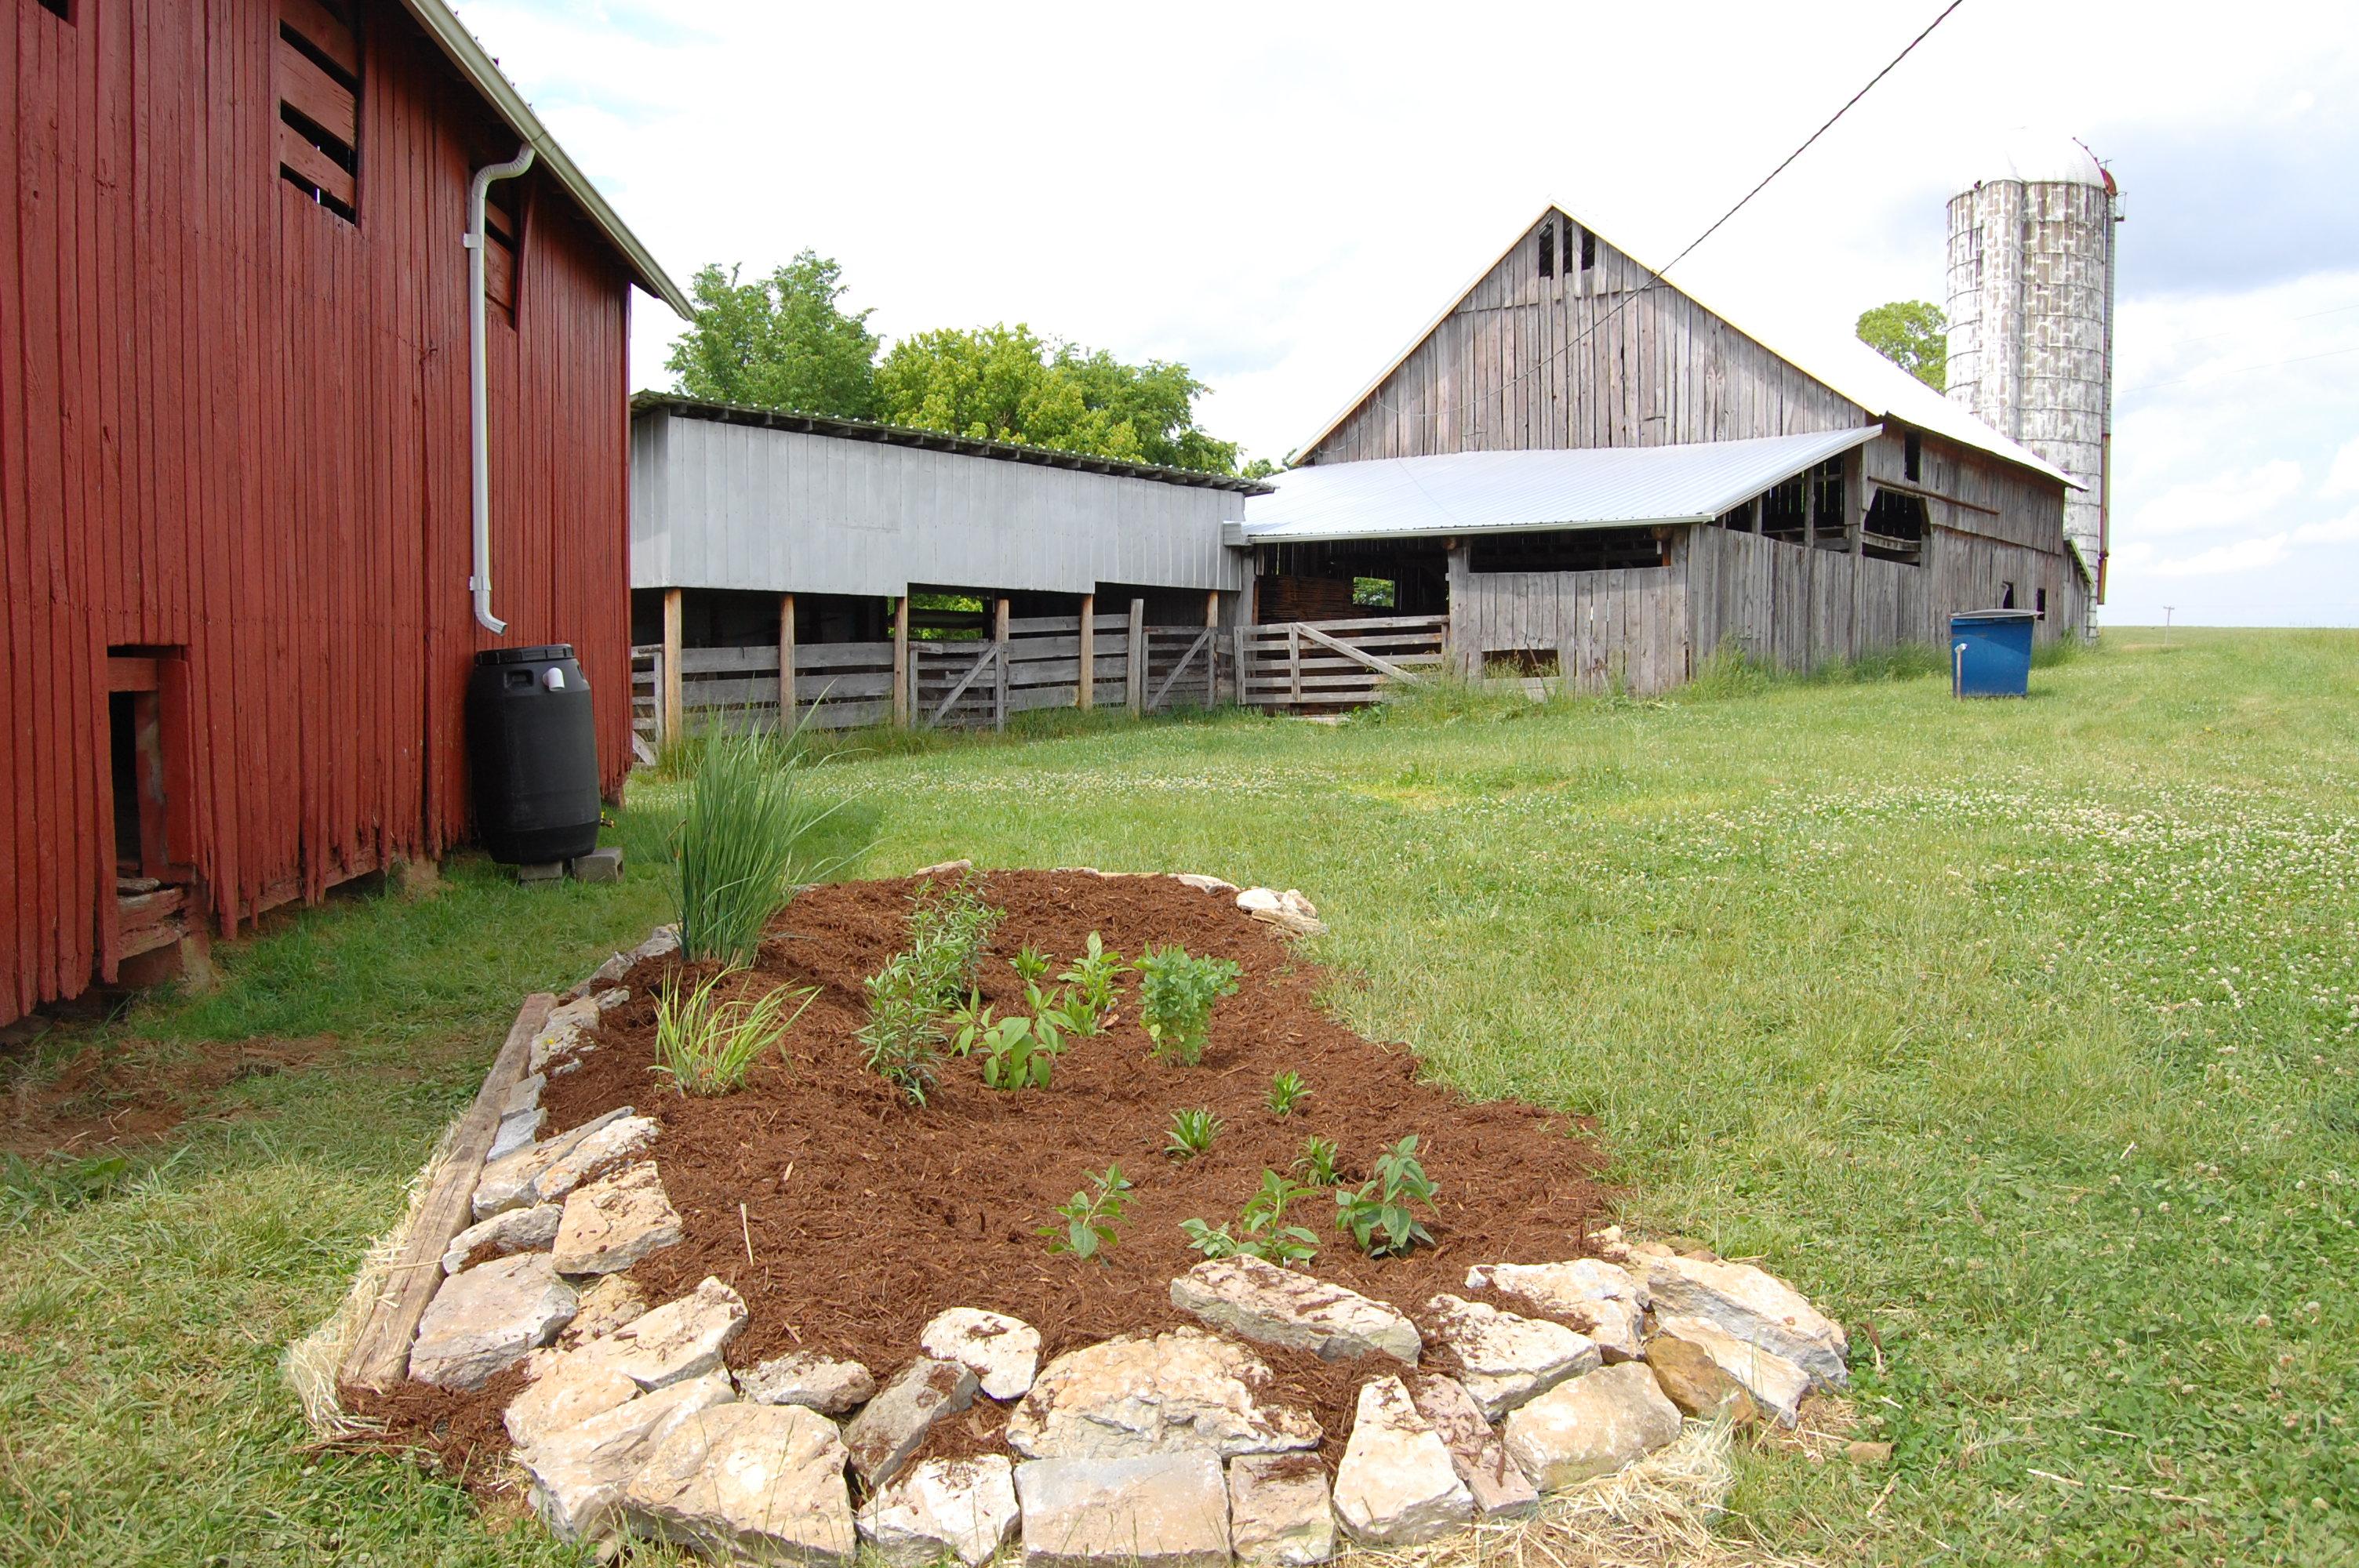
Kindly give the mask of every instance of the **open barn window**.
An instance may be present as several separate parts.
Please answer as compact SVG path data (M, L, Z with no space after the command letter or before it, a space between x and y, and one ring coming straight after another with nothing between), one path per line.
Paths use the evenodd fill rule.
M74 21L73 0L34 0L39 6L71 26Z
M1927 503L1920 497L1878 488L1872 496L1864 524L1863 553L1869 557L1921 565L1929 524Z
M1551 279L1555 275L1557 231L1556 223L1552 220L1543 223L1538 231L1537 264L1538 276Z
M485 300L513 325L516 302L519 230L512 209L496 194L486 198L485 217L486 243L484 256Z
M1475 573L1541 572L1576 572L1629 568L1651 568L1665 565L1664 542L1650 527L1556 530L1479 536L1471 543L1469 567Z
M1743 503L1720 515L1716 521L1718 525L1730 531L1741 533L1757 532L1756 524L1758 498Z
M1904 479L1910 482L1920 482L1922 456L1921 437L1912 430L1904 436L1903 468Z
M281 178L345 222L356 222L358 157L357 118L360 64L357 39L345 6L328 0L278 0L278 27L274 69L279 107L277 148Z
M1763 495L1760 502L1760 531L1764 535L1787 543L1801 543L1807 536L1809 513L1806 481L1800 476L1782 481Z
M1596 262L1596 239L1593 233L1584 228L1582 232L1580 252L1580 270L1586 272L1593 269Z
M1840 458L1824 460L1810 471L1810 490L1816 540L1822 548L1842 549L1848 545L1848 527L1843 462Z

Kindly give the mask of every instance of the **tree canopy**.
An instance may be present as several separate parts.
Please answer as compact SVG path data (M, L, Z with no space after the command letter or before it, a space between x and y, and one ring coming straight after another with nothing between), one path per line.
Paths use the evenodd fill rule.
M1197 426L1194 405L1207 388L1181 363L1154 360L1137 364L1033 331L1027 324L927 330L896 341L887 351L865 323L870 311L846 312L839 264L807 250L766 278L740 284L737 269L708 265L693 276L694 320L676 342L668 362L680 392L694 397L842 417L871 419L945 433L1212 472L1238 472L1237 444L1216 439Z
M667 363L681 391L690 397L851 418L877 417L875 365L880 340L865 326L869 311L845 312L838 303L845 290L837 264L807 249L766 277L741 284L738 268L706 265L691 279L694 323L674 344Z
M1941 308L1926 300L1891 301L1863 312L1856 322L1858 339L1938 392L1946 390L1947 319Z

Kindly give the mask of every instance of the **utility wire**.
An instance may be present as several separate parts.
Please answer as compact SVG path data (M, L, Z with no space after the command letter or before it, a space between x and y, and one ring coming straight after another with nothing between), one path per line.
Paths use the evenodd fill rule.
M2168 380L2144 384L2126 389L2123 395L2136 395L2166 387L2257 370L2310 362L2359 352L2359 344L2329 351L2248 365L2199 372Z
M1952 0L1888 62L1742 198L1663 265L1651 270L1645 282L1627 291L1614 308L1531 368L1500 384L1500 393L1534 376L1616 319L1632 302L1725 225L1885 79L1963 4L1964 0ZM1392 413L1404 412L1398 406L1379 397L1375 402ZM1439 417L1440 407L1424 413L1427 419Z

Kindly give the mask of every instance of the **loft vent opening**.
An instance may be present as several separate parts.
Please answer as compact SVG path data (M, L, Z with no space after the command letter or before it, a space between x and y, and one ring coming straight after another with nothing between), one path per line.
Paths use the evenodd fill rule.
M1538 273L1540 277L1552 278L1555 275L1556 251L1556 226L1552 222L1542 225L1538 234Z
M274 67L279 107L277 148L281 178L318 205L347 222L356 222L360 60L356 36L345 6L332 0L280 0Z
M1917 482L1921 481L1921 437L1914 431L1906 434L1904 440L1904 478L1909 482Z
M72 25L74 21L73 9L73 0L34 0L37 5L69 25Z
M1583 228L1582 234L1580 252L1580 270L1586 272L1593 269L1596 259L1596 241L1593 233Z
M1476 537L1469 550L1469 569L1477 574L1518 572L1556 573L1665 566L1665 542L1648 526L1619 528L1551 530Z

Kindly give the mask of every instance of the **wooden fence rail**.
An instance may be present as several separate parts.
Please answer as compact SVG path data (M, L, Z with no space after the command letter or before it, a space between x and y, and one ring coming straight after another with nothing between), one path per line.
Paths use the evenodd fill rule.
M1345 621L1281 622L1238 628L1234 635L1241 701L1256 706L1315 711L1365 705L1419 682L1445 666L1449 625L1446 616L1364 618Z

